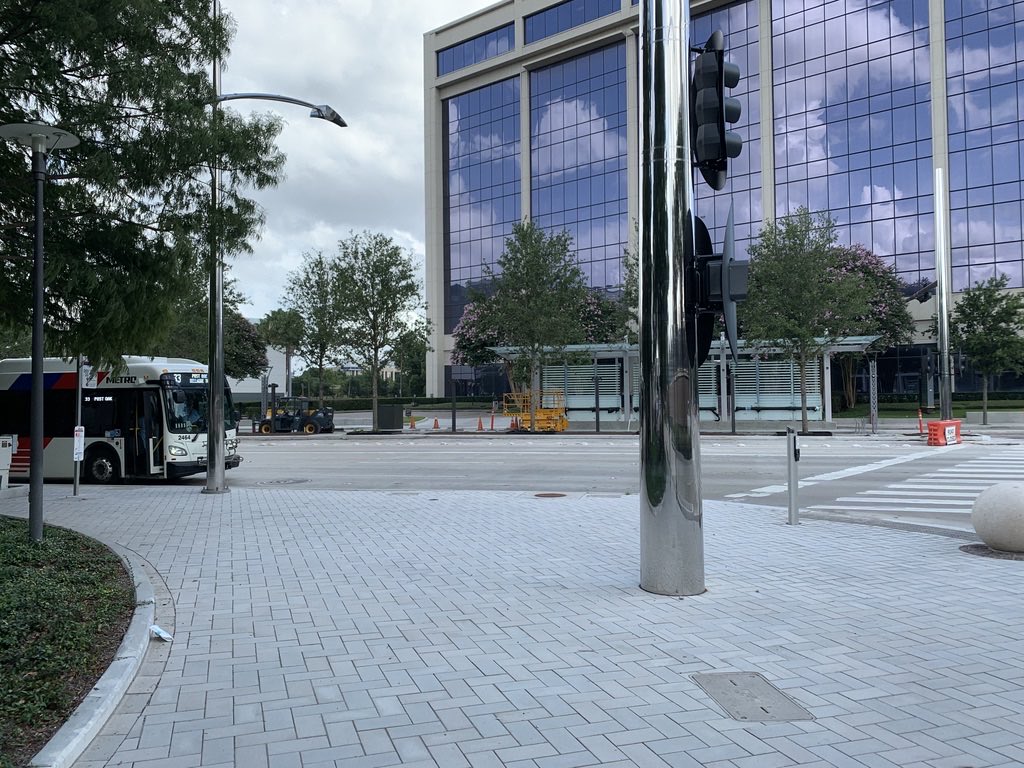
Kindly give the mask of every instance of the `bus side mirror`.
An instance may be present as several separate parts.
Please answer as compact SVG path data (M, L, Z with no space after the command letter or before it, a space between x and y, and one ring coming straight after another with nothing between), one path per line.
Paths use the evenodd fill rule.
M241 418L241 414L239 410L235 410L232 414L234 423L236 423L240 422Z

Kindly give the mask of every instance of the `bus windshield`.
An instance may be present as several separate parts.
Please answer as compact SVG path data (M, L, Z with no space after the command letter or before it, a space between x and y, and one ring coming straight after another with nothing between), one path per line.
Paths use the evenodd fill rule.
M171 433L184 434L207 433L208 395L207 386L170 386L165 389L165 404L168 429ZM224 418L226 431L236 427L233 410L233 404L229 390L225 390L224 399Z
M166 390L165 402L168 430L173 433L184 434L203 433L207 431L208 393L207 387L171 387Z

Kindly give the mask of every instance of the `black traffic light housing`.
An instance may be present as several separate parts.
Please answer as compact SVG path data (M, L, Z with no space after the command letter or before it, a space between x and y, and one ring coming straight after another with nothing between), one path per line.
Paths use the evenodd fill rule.
M729 343L733 360L738 359L738 337L737 302L744 300L747 294L748 263L735 261L734 213L730 206L722 254L714 254L709 232L704 222L699 217L695 219L695 244L697 289L695 293L697 322L695 359L698 367L705 362L709 354L713 333L715 316L719 313L723 315L727 339Z
M907 298L907 301L914 300L920 303L925 303L931 299L934 294L937 287L937 281L931 281L922 285Z
M725 96L725 89L737 87L741 73L737 64L724 61L724 34L717 29L708 40L704 48L694 48L699 53L694 63L691 85L691 142L693 147L694 163L709 186L716 190L723 189L727 178L728 160L739 156L742 150L742 138L736 133L727 130L726 126L739 120L743 108L737 99Z

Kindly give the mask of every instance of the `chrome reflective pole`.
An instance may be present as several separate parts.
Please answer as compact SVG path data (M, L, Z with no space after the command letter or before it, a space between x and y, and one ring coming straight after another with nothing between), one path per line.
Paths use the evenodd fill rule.
M220 231L221 181L219 152L215 152L212 162L210 244L210 284L208 394L207 435L207 481L203 493L222 493L228 491L225 479L224 370L223 321L223 293L224 275ZM220 55L215 55L213 62L213 84L215 99L212 105L212 120L216 142L220 124L219 107L221 68ZM219 0L212 0L212 15L215 26L219 18L220 6Z
M669 595L696 595L705 591L701 495L700 491L697 368L686 339L696 330L684 306L685 270L694 250L693 197L688 115L689 91L689 6L685 0L641 0L641 178L640 273L641 455L641 587L650 592Z
M950 353L949 306L950 286L950 257L947 233L948 225L946 215L948 200L946 193L943 169L937 168L934 173L935 242L936 254L936 298L940 368L940 417L943 421L952 419L952 369Z

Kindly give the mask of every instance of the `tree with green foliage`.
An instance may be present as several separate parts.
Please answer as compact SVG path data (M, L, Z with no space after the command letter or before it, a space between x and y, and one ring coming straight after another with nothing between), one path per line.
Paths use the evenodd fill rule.
M426 392L426 357L428 350L427 340L419 333L409 330L400 335L393 347L393 358L397 371L396 393L398 397L416 396L424 396Z
M963 292L950 317L950 335L953 345L965 355L982 379L983 424L988 424L988 391L989 377L1007 371L1019 373L1024 370L1024 294L1005 291L1009 279L1004 273L983 282L977 283Z
M357 394L352 391L351 384L352 375L338 367L328 367L322 373L313 367L309 367L292 378L292 396L300 396L315 397L317 392L322 389L326 397L342 397Z
M623 259L623 285L620 300L621 310L625 323L624 335L629 344L637 344L639 340L639 329L640 325L639 310L639 253L635 245L631 245L624 248ZM634 243L639 241L638 223L634 220Z
M317 370L319 403L322 407L324 403L323 383L326 366L339 363L342 344L341 332L344 321L338 270L334 267L334 261L319 251L304 254L302 265L289 274L284 301L286 308L298 314L302 320L303 332L295 348L298 353Z
M281 121L264 115L244 118L226 109L215 127L211 119L211 63L215 56L226 57L233 24L226 14L213 23L208 0L140 3L136 0L8 0L0 13L0 114L5 122L42 121L68 130L82 139L79 146L51 154L46 195L46 336L48 353L70 357L82 353L96 363L118 362L121 354L148 348L172 319L175 304L198 272L208 274L211 228L217 226L224 253L245 252L263 219L255 203L241 194L244 187L263 188L277 183L284 158L274 145ZM34 191L28 150L7 140L0 145L0 328L26 327L31 319ZM210 191L211 166L224 169L222 203L214 219Z
M292 359L302 340L305 329L302 317L297 311L278 308L272 311L259 321L257 328L265 344L283 351L285 355L285 395L292 395Z
M908 343L913 335L914 323L905 298L907 286L897 275L891 261L886 261L861 245L857 244L849 247L839 247L838 254L842 270L857 275L867 293L868 303L865 313L857 318L851 329L852 335L879 336L864 352L839 354L843 383L844 404L847 408L855 406L855 376L857 365L865 355L875 355L896 345Z
M0 327L0 359L19 357L29 357L31 353L31 328L27 326L12 326L8 327Z
M269 363L266 353L266 345L256 325L246 318L239 311L235 310L229 313L225 312L223 321L224 335L224 371L226 376L234 379L257 378L267 371Z
M377 410L380 374L393 357L395 344L407 333L413 333L425 341L428 329L425 320L418 314L424 308L421 291L410 252L404 250L385 234L365 232L352 234L339 242L337 255L332 265L336 276L341 320L340 344L344 357L367 372L372 382L371 396L373 403L373 431L379 428Z
M791 216L767 223L750 247L749 286L747 299L739 305L743 333L762 353L779 354L795 361L799 371L802 431L808 432L806 368L839 338L850 335L868 311L870 296L859 275L847 268L837 247L834 221L825 213L814 216L804 207Z
M186 358L209 364L209 339L208 326L209 304L207 291L198 276L179 297L171 309L167 324L161 328L148 345L129 352L137 354ZM232 280L226 280L223 301L224 372L227 377L237 379L260 376L268 367L265 346L254 337L256 330L252 323L242 315L239 308L245 299Z
M515 225L496 266L484 266L484 276L494 290L489 297L476 300L456 329L453 362L465 364L481 364L488 361L484 354L486 346L507 346L511 348L510 357L519 359L528 374L531 410L531 430L536 426L535 410L539 397L539 380L542 366L550 361L563 358L566 345L583 341L585 337L584 319L589 293L586 280L571 250L572 240L568 232L549 234L528 219Z

